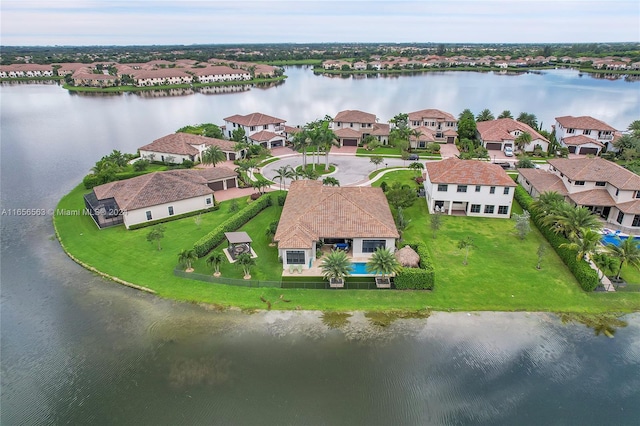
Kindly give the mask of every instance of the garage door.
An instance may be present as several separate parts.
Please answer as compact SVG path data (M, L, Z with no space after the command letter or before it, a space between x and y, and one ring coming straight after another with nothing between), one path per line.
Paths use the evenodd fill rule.
M227 182L227 188L232 188L236 187L236 184L234 179L228 179Z
M283 146L283 141L281 140L271 141L271 146L272 148L279 147Z
M228 156L229 158L228 159L232 161L236 159L236 154L234 153L229 153Z
M343 146L357 146L358 144L357 139L343 139Z
M589 155L589 154L593 155L597 155L598 153L598 148L589 148L585 147L580 149L579 154L584 155Z
M451 136L448 136L447 139L447 143L453 143L455 142L455 138Z
M217 191L222 190L224 189L224 185L223 181L216 181L218 182L213 182L208 185L212 190Z
M502 148L502 144L500 143L487 143L486 145L486 149L489 150L501 150Z
M576 149L576 146L569 146L568 148L568 152L571 153L575 153Z

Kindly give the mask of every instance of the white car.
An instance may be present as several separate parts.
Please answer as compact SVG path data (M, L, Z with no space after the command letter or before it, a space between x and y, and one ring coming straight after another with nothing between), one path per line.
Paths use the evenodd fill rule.
M510 157L514 156L513 155L513 151L512 147L508 146L504 148L504 152L505 156Z

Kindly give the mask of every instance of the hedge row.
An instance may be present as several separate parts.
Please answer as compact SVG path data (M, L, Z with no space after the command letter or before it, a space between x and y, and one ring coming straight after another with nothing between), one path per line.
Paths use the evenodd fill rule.
M170 216L165 218L154 220L147 222L131 225L128 230L133 230L155 225L172 221L180 219L194 216L218 210L220 206L216 206L209 208L190 212L177 215Z
M114 181L124 180L150 173L150 171L139 171L137 172L122 172L111 176L107 175L99 174L90 174L86 175L83 179L83 184L86 189L91 189L96 186L97 186Z
M394 281L395 287L398 289L433 289L435 284L435 273L428 250L423 243L409 244L409 246L413 248L420 257L419 268L404 268L395 276Z
M234 232L266 208L272 205L271 195L264 195L259 198L219 225L206 235L194 243L193 247L198 257L203 257L218 245L224 241L226 232Z
M598 273L583 259L576 259L578 251L559 246L570 241L563 236L555 233L550 228L542 223L542 217L530 208L533 198L521 186L517 186L515 193L515 198L522 207L530 212L532 220L536 226L547 240L575 277L583 290L589 292L594 290L599 284Z

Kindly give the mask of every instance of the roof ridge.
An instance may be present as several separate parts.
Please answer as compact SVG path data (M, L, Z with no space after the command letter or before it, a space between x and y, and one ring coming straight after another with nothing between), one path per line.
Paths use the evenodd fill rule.
M397 229L392 229L384 223L376 216L371 212L367 212L360 204L356 203L351 199L346 197L342 191L336 191L332 193L337 195L346 200L358 210L363 213L365 213L362 215L371 218L375 220L375 222L392 231L397 232ZM358 192L362 192L360 187L350 187L358 190ZM326 197L326 199L330 197Z

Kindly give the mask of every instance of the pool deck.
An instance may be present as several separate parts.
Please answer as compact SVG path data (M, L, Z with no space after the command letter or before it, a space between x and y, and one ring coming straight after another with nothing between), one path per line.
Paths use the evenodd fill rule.
M322 262L322 258L318 258L320 259L315 259L311 267L307 269L303 269L302 272L294 271L290 273L289 269L283 270L282 276L292 276L315 277L323 277L322 269L321 269L320 265ZM369 258L363 257L353 257L351 249L346 252L349 259L352 263L365 263L369 261ZM330 250L330 246L324 246L323 249L323 254L327 254ZM376 276L373 274L367 274L359 275L361 274L351 275L352 276L360 276L365 277Z

